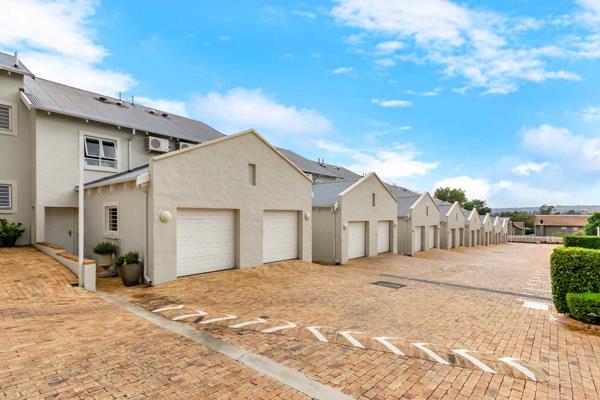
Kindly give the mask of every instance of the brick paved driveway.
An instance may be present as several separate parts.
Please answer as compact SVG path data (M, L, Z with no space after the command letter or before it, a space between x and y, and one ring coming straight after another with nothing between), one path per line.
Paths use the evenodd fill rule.
M550 375L548 382L537 383L500 374L487 374L477 370L445 366L421 359L397 357L388 353L329 344L294 337L248 332L241 333L227 328L216 327L208 328L213 334L253 351L261 353L357 397L386 399L394 398L525 398L555 399L562 398L599 398L600 378L600 335L567 327L552 320L547 311L523 307L523 299L550 297L548 262L552 245L509 244L482 248L427 252L414 258L389 255L357 260L345 266L322 266L295 261L275 264L248 270L232 270L185 278L154 288L122 288L115 279L100 282L99 289L110 291L150 309L170 304L182 304L212 313L230 313L235 315L262 316L309 325L332 326L353 330L366 330L409 339L528 360L542 365ZM403 289L391 289L370 284L378 279L406 284ZM451 285L467 285L473 288L462 289Z
M31 248L0 249L0 399L49 399L78 398L93 399L136 398L254 399L258 398L301 399L306 397L217 353L162 329L115 306L81 289L70 287L77 280L68 270L47 256Z

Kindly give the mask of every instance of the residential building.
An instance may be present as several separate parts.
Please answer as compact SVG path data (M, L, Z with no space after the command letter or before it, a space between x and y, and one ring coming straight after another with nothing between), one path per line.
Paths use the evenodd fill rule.
M517 221L512 221L511 219L509 226L509 235L525 235L525 222Z
M590 215L535 215L535 236L551 236L557 233L571 233L578 230L582 230L587 224Z
M493 218L489 212L481 219L481 245L489 246L493 243L492 239L493 233Z
M440 248L448 250L454 248L465 246L465 219L462 208L458 202L450 203L436 199L437 205L440 211Z
M482 225L480 216L477 209L471 210L463 210L465 218L465 231L466 245L470 247L481 245L483 240L482 231Z

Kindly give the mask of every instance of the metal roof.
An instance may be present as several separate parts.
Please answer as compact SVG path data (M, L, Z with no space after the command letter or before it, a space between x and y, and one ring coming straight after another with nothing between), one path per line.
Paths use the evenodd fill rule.
M17 65L15 65L15 55L7 54L0 51L0 69L21 74L26 75L32 76L33 75L27 68L24 64L19 61Z
M149 171L149 164L146 164L127 171L120 172L109 176L90 181L84 184L84 187L87 189L93 187L102 186L134 180L139 176Z
M354 180L360 179L361 176L343 167L331 164L321 163L314 161L308 159L288 149L278 148L279 151L303 171L303 172L315 175L322 175L335 178Z
M25 94L31 102L34 108L57 113L142 131L197 142L204 142L225 136L223 134L202 122L157 110L137 104L133 105L126 101L122 101L120 106L118 99L43 79L24 76Z
M440 211L440 220L445 221L447 217L447 214L453 206L453 205L454 204L443 201L436 199L434 199Z
M341 180L332 182L314 183L312 187L313 193L313 207L328 207L333 205L337 200L338 195L361 179L355 179L353 180Z
M397 199L398 203L398 217L408 216L411 207L421 196L421 194L412 191L403 187L391 185L388 184L387 186Z

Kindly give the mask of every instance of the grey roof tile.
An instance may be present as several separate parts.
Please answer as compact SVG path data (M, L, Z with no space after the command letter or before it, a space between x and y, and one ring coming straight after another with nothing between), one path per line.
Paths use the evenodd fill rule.
M313 207L328 207L333 205L337 200L338 195L358 181L359 179L353 180L341 180L332 182L316 183L312 185L313 193Z
M288 149L278 148L279 151L303 171L303 172L315 175L322 175L334 178L354 180L360 179L361 176L343 167L331 164L324 163L320 163L316 161L310 160Z

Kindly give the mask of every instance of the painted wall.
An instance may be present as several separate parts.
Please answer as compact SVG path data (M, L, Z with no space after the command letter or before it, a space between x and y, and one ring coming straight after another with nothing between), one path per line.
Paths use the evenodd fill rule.
M312 212L312 185L310 180L290 164L257 136L251 132L221 139L208 145L186 149L172 154L167 157L156 157L150 162L149 233L149 271L154 285L173 280L177 277L177 243L176 232L178 208L205 208L238 210L238 239L236 245L236 265L240 268L247 268L262 264L262 219L264 210L282 210L299 211L303 216ZM311 219L301 218L299 255L303 260L312 261L312 250ZM248 181L248 163L256 164L256 186L251 186ZM169 211L174 218L168 223L160 223L159 216L162 211Z
M13 222L21 222L26 230L16 243L20 245L30 243L33 231L31 220L32 213L33 165L33 153L32 114L19 99L19 91L23 86L23 80L22 76L14 73L9 75L8 72L1 70L0 75L0 104L7 105L12 108L12 127L11 131L0 130L0 183L8 183L12 185L13 195L13 207L9 210L0 210L0 217Z
M334 241L336 233L338 229L338 224L336 224L336 212L333 211L333 207L312 208L312 242L313 260L323 262L334 263L335 257L336 244Z
M415 229L417 227L423 227L425 233L423 242L423 248L439 248L440 244L440 212L437 206L431 197L426 193L418 199L412 207L409 214L409 218L405 227L398 223L398 249L399 253L412 256L415 253L413 248ZM433 244L430 243L430 238L428 232L429 227L434 227L435 231L434 240Z
M441 217L442 221L440 225L440 248L445 249L450 249L452 244L452 234L451 230L454 229L456 233L456 247L464 246L466 242L465 237L465 218L462 209L458 203L455 203L449 211L448 210L449 216Z
M491 215L489 213L484 216L479 216L482 218L481 229L481 236L480 245L490 245L492 241L492 235L493 227Z
M106 186L86 190L85 200L85 257L99 261L98 256L92 252L97 243L107 241L119 245L122 254L131 251L137 251L144 259L145 235L144 230L145 226L146 204L146 194L135 186L135 181ZM106 234L105 229L106 224L105 205L116 202L118 207L118 235Z
M478 213L474 213L470 220L465 219L465 234L466 240L465 242L467 246L473 247L481 244L480 240L481 234L481 219ZM474 234L470 233L474 231Z

